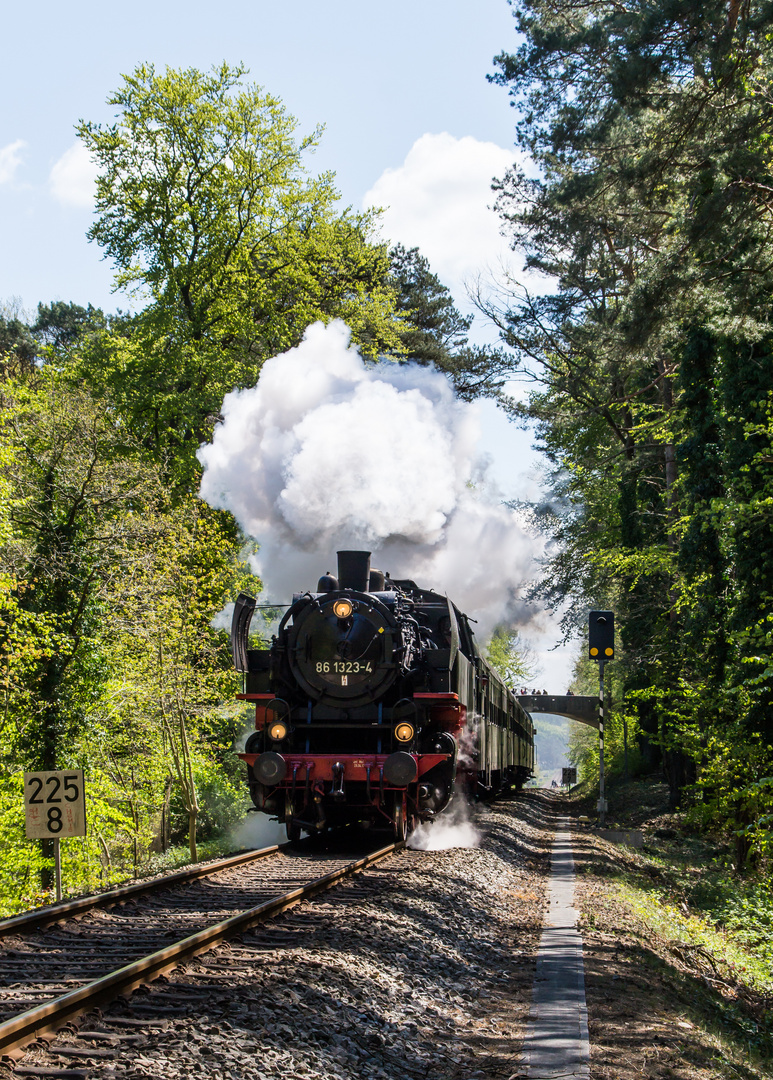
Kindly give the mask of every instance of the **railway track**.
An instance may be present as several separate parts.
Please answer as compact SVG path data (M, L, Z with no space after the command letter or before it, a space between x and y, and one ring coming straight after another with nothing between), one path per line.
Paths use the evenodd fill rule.
M400 849L404 845L394 844L356 859L316 852L272 848L160 879L0 922L4 948L0 949L0 1055L19 1056L24 1046L37 1037L55 1032L72 1019L153 980L191 958L351 876ZM121 1041L118 1036L96 1032L92 1041ZM73 1056L100 1057L75 1046ZM140 1037L128 1033L122 1041Z
M42 927L84 914L97 908L109 907L157 890L191 882L223 870L230 869L259 860L290 846L286 844L247 851L235 855L190 866L178 871L68 901L62 901L35 909L0 921L0 940L13 934Z

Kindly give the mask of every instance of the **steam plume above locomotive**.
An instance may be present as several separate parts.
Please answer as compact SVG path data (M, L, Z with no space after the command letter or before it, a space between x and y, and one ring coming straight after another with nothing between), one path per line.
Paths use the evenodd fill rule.
M350 341L350 331L342 322L309 326L301 345L266 362L256 387L227 394L223 404L223 423L216 428L212 443L198 451L204 470L200 494L212 505L230 510L246 533L261 542L258 570L271 600L284 601L300 587L312 587L318 576L321 557L333 566L336 548L368 546L381 566L394 566L454 596L491 626L516 615L520 587L530 576L539 547L511 511L479 494L485 469L476 455L478 424L476 407L456 400L445 377L429 368L387 362L367 367Z

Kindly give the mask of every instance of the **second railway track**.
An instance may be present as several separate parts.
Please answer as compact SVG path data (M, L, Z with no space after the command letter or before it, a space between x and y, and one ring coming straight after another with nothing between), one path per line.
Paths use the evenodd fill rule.
M135 891L117 890L117 898L99 897L118 906L87 908L85 915L52 907L45 919L58 915L68 921L36 930L19 918L0 925L4 947L0 951L0 1054L13 1054L38 1035L56 1030L70 1019L172 969L186 959L275 914L398 850L402 845L392 844L358 859L315 851L269 850L259 859L240 858L237 865L210 868L208 873L193 880L173 874L171 884L163 878Z

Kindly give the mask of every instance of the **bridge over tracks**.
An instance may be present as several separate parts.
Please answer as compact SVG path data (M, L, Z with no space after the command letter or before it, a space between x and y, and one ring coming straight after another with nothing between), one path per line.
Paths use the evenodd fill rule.
M526 711L533 715L540 713L558 715L598 728L598 719L599 699L595 697L574 695L517 695L519 702Z

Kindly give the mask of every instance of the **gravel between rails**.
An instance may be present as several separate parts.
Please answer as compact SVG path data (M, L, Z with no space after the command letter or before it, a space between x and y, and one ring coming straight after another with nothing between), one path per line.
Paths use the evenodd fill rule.
M95 908L82 915L43 928L4 938L0 945L0 1022L49 1000L253 906L276 895L283 893L350 862L350 854L337 858L324 853L279 851L264 859L233 868L218 870L206 877L168 887L161 881L155 891L132 897L108 909Z
M355 1080L505 1080L513 1075L528 1012L549 867L551 829L550 800L534 792L477 810L477 824L485 836L481 848L400 852L319 899L301 903L293 911L211 952L100 1013L90 1015L48 1044L40 1039L16 1068L16 1074L57 1067L74 1076L176 1078L202 1075L217 1080Z

